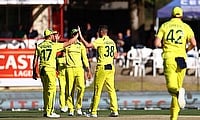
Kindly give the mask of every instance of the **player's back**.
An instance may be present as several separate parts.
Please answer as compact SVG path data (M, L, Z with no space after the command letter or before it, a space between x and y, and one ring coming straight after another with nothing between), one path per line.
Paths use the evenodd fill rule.
M116 53L116 45L114 41L107 36L105 36L96 40L98 41L99 39L99 43L100 43L98 47L97 48L97 53L98 57L97 60L97 64L104 65L109 64L113 64L114 56L115 51Z
M189 26L183 22L179 19L178 18L174 18L169 21L163 24L161 27L160 33L158 33L158 37L161 35L159 34L163 34L163 44L164 58L166 58L174 56L179 56L186 57L186 54L185 49L187 41L190 36L192 36L193 33Z
M81 42L77 42L67 47L66 48L66 63L67 67L82 67L83 65L83 59L82 61L83 56L82 55L83 49L85 49L85 47ZM85 55L86 57L86 52Z
M38 45L37 50L38 48L38 53L40 57L40 66L50 67L55 68L56 66L56 54L59 50L59 47L61 50L62 46L62 45L57 43L57 44L52 42L51 40L46 40L44 41Z

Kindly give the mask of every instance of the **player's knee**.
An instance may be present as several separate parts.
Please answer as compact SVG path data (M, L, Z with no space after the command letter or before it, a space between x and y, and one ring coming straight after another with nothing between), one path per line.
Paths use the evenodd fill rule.
M171 87L173 86L169 87L168 88L168 92L171 94L177 94L178 90L176 87Z

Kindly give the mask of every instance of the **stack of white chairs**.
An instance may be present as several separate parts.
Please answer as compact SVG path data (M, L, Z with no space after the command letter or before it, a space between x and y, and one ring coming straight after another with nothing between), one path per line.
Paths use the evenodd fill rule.
M130 48L132 49L128 51L127 55L126 68L135 68L130 72L130 76L132 76L134 71L134 74L135 77L139 75L140 76L145 76L146 72L145 67L145 65L150 58L150 57L152 50L152 49L144 47L145 48L137 48L137 49L133 47Z
M195 76L197 77L199 69L198 70L200 62L198 55L199 57L199 54L197 49L195 46L195 48L187 52L187 56L188 56L186 60L187 68L188 69L194 69L195 71ZM159 48L155 49L153 51L153 76L156 76L157 69L163 69L163 63L162 54L163 50Z
M153 50L153 59L152 57L153 61L153 75L155 78L156 75L157 69L163 69L163 63L162 54L163 50L161 48L157 48Z
M137 76L139 67L139 65L141 62L141 57L140 59L139 54L137 50L137 49L134 48L134 47L130 47L132 48L127 52L127 55L126 68L131 68L129 67L134 68L134 72L135 70L134 75L134 76ZM130 76L132 76L133 75L133 71L130 71Z
M0 49L6 49L7 47L7 43L1 43L0 45Z
M196 46L195 48L187 52L187 57L186 61L187 65L187 69L192 69L196 72L195 73L196 78L198 74L199 62L199 53Z

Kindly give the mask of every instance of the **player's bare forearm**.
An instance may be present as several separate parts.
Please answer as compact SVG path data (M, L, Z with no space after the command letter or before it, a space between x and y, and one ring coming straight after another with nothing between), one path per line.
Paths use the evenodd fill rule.
M92 74L90 68L89 67L85 67L87 68L85 69L87 73L87 77L88 79L92 78Z
M79 37L80 35L80 40L85 46L85 47L89 48L93 47L93 44L87 42L82 35L81 31L79 26L78 25Z
M114 54L114 59L117 59L118 57L118 53L116 51Z
M155 47L162 47L161 39L157 37L156 38L154 42Z
M37 68L39 56L37 55L36 54L36 50L35 52L33 62L33 74L32 78L36 80L37 80L38 74L36 68Z
M190 51L191 50L195 47L196 47L196 41L194 37L192 38L191 38L189 46L186 48L186 52Z
M70 39L66 42L64 42L63 47L66 47L72 44L77 40L78 36L78 34L77 34L72 38Z

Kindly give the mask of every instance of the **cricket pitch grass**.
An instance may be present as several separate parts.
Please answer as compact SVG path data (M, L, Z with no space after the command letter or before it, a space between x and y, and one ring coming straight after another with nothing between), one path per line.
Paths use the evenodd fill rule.
M119 113L120 113L119 117L108 117L109 113L109 111L107 110L101 110L97 113L99 114L97 118L89 118L85 116L76 116L76 115L72 117L67 116L67 113L58 113L61 114L61 118L57 118L55 119L64 120L86 120L90 120L94 119L103 120L141 120L168 120L170 119L169 110L120 110ZM0 114L0 119L5 120L35 120L50 119L52 120L52 118L47 118L43 117L42 112L43 111L32 110L30 111L1 111ZM200 120L200 111L195 109L193 111L193 109L191 110L181 110L178 120Z

